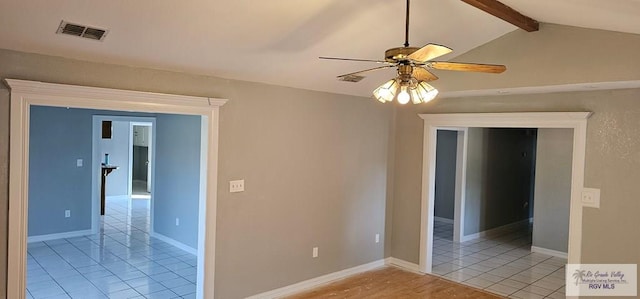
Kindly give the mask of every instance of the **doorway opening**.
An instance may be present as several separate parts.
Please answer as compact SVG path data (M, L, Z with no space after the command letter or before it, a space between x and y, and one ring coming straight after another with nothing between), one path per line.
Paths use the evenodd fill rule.
M131 198L144 199L150 199L151 195L151 183L152 185L151 175L153 152L153 123L149 122L130 122L130 129L131 143L130 150L129 185L129 194Z
M507 279L513 275L520 274L520 280L525 277L525 270L533 271L535 279L545 283L555 279L551 284L558 283L564 284L563 271L556 271L566 263L566 257L538 256L539 248L546 254L560 253L530 245L532 232L534 245L537 241L535 235L536 230L544 230L530 225L527 216L517 225L502 227L500 234L469 230L471 226L478 224L478 219L460 216L469 214L469 208L482 210L483 206L473 207L466 200L474 196L471 182L465 182L466 188L460 189L456 183L456 195L463 193L462 197L455 196L454 221L461 229L455 233L445 245L434 235L443 231L442 224L436 216L437 148L438 129L457 130L459 136L467 136L466 140L456 144L456 149L465 148L463 157L454 161L464 163L467 173L463 176L468 178L475 169L467 164L470 160L469 155L476 154L478 150L467 149L471 127L518 128L567 129L571 135L567 138L569 147L566 159L568 167L566 194L570 199L562 219L566 220L566 211L569 210L568 237L563 238L566 245L568 240L568 262L579 261L580 247L579 249L581 211L580 192L583 188L584 168L584 152L586 136L586 120L591 113L585 113L521 113L420 115L425 121L423 171L422 222L421 231L420 270L426 273L448 274L449 278L459 281L465 281L477 276L479 280L489 271L488 266L507 266L498 271L500 276L493 277L498 281L472 281L468 284L483 288L502 282L506 285L491 291L505 295L510 295L524 288L520 281ZM535 218L547 216L548 213L536 213L532 202L526 202L521 207L523 213ZM494 257L516 248L523 246L507 259L498 261L481 251L495 247L491 250ZM494 240L485 240L490 235L503 237L503 241L512 241L512 244L501 245ZM438 251L438 246L448 246L448 253L441 255ZM527 261L516 261L525 255L529 256ZM442 265L443 259L451 259L446 265ZM475 264L483 269L468 268ZM455 242L456 236L460 239L463 243ZM540 277L545 272L543 276L553 274L552 277ZM531 269L539 263L539 268ZM466 271L456 271L467 267ZM522 266L528 269L517 269ZM546 284L549 289L554 288Z
M196 279L197 283L196 298L214 297L215 245L215 217L217 181L217 133L219 114L219 108L227 101L222 99L205 98L87 87L9 79L5 79L11 90L11 124L10 141L9 218L7 298L26 298L27 248L27 222L29 218L28 202L29 174L29 156L30 152L29 133L32 107L38 106L136 112L140 113L177 114L198 116L199 137L201 141L198 155L194 155L200 166L198 170L200 179L195 182L199 191L198 217L194 219L202 227L207 229L198 230L196 263L197 267ZM97 191L90 195L94 213L99 211ZM85 163L74 160L73 167L82 167ZM100 168L91 170L85 168L99 176ZM93 164L98 163L94 155ZM92 189L98 191L94 183ZM79 128L92 128L87 125ZM78 177L91 178L91 175Z

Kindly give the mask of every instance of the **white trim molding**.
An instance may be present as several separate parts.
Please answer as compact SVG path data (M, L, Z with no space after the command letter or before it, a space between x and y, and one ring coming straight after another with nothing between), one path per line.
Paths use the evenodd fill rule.
M543 254L552 256L560 258L567 259L569 255L565 252L535 246L531 246L531 252Z
M460 242L465 242L487 236L494 236L502 234L519 227L526 226L530 225L531 221L531 218L527 218L522 220L511 223L476 233L468 235L463 235Z
M44 235L30 236L28 238L28 243L36 242L53 240L67 238L71 238L85 236L93 234L91 229L88 230L71 231L69 232L57 233Z
M420 271L420 266L417 264L413 263L400 259L392 257L389 257L385 259L385 264L391 266L414 273L423 275L424 273Z
M9 194L8 231L7 298L25 298L26 282L28 198L30 109L32 105L77 108L156 113L199 115L207 121L208 126L203 134L207 134L206 173L206 188L202 188L206 193L206 219L199 219L205 222L204 241L199 242L198 251L198 263L203 265L203 283L198 285L197 298L214 298L215 251L217 194L218 136L219 108L228 100L220 99L133 91L60 84L11 79L4 79L11 91L10 105L9 158Z
M385 265L385 261L381 259L365 264L351 268L310 279L294 284L262 293L247 297L246 299L264 299L279 298L291 295L327 284L340 279L365 272L381 267Z
M528 112L523 113L465 113L443 114L419 114L424 121L422 185L421 204L420 239L420 271L426 273L432 273L433 223L435 187L435 162L437 129L444 128L477 127L502 128L568 128L573 129L573 145L571 191L569 238L568 263L580 263L581 257L582 225L582 212L581 193L584 187L585 152L586 146L587 120L593 112Z
M171 238L167 236L156 232L152 232L150 236L157 239L174 246L191 254L196 255L198 254L197 249L189 246L183 243Z

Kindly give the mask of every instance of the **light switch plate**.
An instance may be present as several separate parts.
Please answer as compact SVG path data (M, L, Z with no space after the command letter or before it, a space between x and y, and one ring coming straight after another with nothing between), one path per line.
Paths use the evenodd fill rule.
M583 206L588 207L599 208L600 206L600 189L590 188L583 188L582 195L582 202Z
M243 192L244 190L244 180L233 180L235 181L230 181L230 191L231 193L238 192Z
M77 159L77 167L82 167L83 165L83 159Z

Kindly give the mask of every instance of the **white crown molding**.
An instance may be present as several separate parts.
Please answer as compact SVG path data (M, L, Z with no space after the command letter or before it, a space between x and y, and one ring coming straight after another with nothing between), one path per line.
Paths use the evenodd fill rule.
M591 91L600 90L631 89L640 88L640 80L633 80L629 81L618 81L604 82L582 83L571 84L551 85L540 86L518 87L507 88L487 89L477 90L445 91L441 92L438 97L441 98L460 98L469 97L492 96L520 95L531 94L542 94L549 93L570 92Z
M120 101L124 100L132 102L139 102L152 101L160 105L181 103L185 106L206 108L209 107L219 107L227 103L226 99L202 97L179 95L115 89L62 84L12 79L5 79L6 84L9 86L12 92L24 94L46 94L50 96L62 96L95 100L99 99L103 100Z

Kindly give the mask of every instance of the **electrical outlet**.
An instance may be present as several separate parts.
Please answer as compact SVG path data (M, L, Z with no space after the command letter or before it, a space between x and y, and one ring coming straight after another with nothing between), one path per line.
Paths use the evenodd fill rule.
M70 218L71 216L70 210L65 210L65 218Z
M375 234L375 243L379 243L380 241L380 234Z
M312 253L312 257L315 258L319 257L318 256L318 247L313 247Z
M583 188L582 194L582 202L583 206L588 207L599 208L600 206L600 189L588 188Z
M230 192L234 193L235 192L243 192L244 190L244 180L233 180L235 181L230 181Z
M77 163L76 166L78 167L82 167L83 165L83 159L77 159Z
M181 225L180 224L179 218L176 218L175 221L175 225L177 226Z

